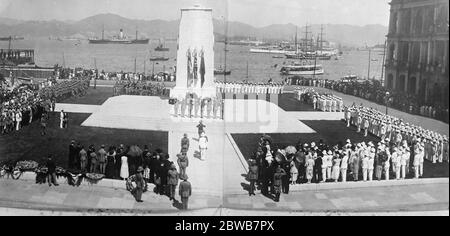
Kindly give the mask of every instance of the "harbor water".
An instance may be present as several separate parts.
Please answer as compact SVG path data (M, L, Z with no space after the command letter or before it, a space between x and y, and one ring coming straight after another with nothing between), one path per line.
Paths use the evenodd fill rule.
M52 40L45 38L31 39L12 42L12 48L21 49L34 49L36 66L53 66L57 64L68 67L98 68L107 72L135 72L145 72L149 74L165 71L173 74L176 63L176 55L177 43L173 41L166 41L165 46L171 49L167 52L155 52L154 48L159 44L159 40L151 40L148 45L130 44L119 45L107 44L90 44L86 41L68 40L64 41ZM229 81L247 80L252 81L267 81L270 77L275 81L280 81L284 78L279 72L284 63L289 65L292 61L285 58L274 58L275 54L255 54L249 52L250 46L227 45L227 52L226 69L233 72L225 78ZM334 57L328 61L317 60L316 64L324 66L325 74L320 78L331 79L338 79L349 74L367 77L369 64L369 51L344 51L342 56L336 61ZM372 52L370 63L370 77L381 78L382 68L382 52ZM215 43L215 64L217 68L225 66L225 45L221 43ZM169 57L169 61L150 62L148 58L160 56ZM8 48L8 42L0 42L0 48ZM223 80L223 76L218 74L217 79Z

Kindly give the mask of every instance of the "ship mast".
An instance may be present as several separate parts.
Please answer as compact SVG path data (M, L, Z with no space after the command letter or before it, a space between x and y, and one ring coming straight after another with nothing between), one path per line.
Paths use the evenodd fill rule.
M102 40L104 40L104 23L102 26Z
M323 28L324 30L323 25L321 25L320 41L320 50L322 53L323 49Z
M296 53L297 55L298 53L298 28L296 25L295 43Z
M308 45L309 47L308 42L308 36L310 32L309 30L308 32L309 26L308 28L308 24L306 24L305 29L305 38L304 42L305 40L304 52L307 52L308 50Z

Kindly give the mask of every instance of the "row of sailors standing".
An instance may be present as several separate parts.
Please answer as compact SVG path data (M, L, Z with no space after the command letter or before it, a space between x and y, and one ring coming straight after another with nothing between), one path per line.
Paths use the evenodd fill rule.
M188 97L181 99L176 99L173 105L173 109L172 113L175 117L192 118L200 118L217 119L221 119L222 105L222 99L218 98L204 98L206 99L198 98L192 98Z
M216 84L217 92L220 93L249 94L282 94L284 90L284 85L281 83L260 83L238 82L228 82L216 81L215 84Z
M305 88L299 87L295 89L296 99L306 102L311 104L312 103L314 110L318 110L326 112L342 112L344 109L344 104L342 98L332 94L320 94L312 88Z
M364 131L364 136L368 136L369 133L383 140L387 140L399 146L404 141L407 143L413 144L419 142L423 143L424 153L424 158L434 163L438 162L441 163L444 161L449 162L449 144L448 137L433 131L425 129L417 125L406 123L398 118L385 114L372 108L351 106L350 108L345 108L344 115L348 128L351 124L357 127L357 132Z

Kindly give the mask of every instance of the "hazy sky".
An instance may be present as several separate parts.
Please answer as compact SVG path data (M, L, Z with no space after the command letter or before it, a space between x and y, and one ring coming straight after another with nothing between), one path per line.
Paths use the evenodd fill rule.
M191 6L197 3L213 8L215 17L220 18L227 16L230 21L238 21L259 27L274 24L281 24L290 23L301 25L306 23L315 24L351 24L356 25L377 24L388 25L389 17L389 0L0 0L0 16L17 19L32 20L79 20L99 13L111 13L118 14L124 17L135 19L158 19L171 20L178 19L180 15L179 8Z

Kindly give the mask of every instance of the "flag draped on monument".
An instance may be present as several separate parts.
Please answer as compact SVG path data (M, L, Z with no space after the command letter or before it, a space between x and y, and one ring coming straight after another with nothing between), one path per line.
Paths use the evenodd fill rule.
M193 54L193 72L194 86L197 86L198 80L198 64L197 51L198 50L194 49Z
M188 49L187 54L187 86L190 87L192 86L192 58L191 51L192 50Z

